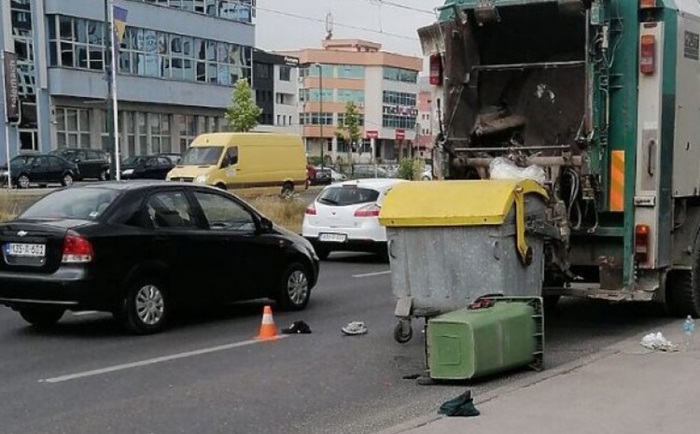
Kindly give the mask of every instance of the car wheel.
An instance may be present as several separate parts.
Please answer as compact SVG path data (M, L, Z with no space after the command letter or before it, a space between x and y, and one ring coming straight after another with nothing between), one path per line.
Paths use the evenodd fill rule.
M165 325L169 315L170 311L168 300L164 287L158 280L151 278L141 279L130 286L129 290L122 304L118 317L129 331L136 334L149 334L156 333L162 330Z
M103 169L100 173L99 178L100 181L107 181L109 178L107 169Z
M327 260L331 252L331 250L327 248L323 247L319 247L315 246L314 249L317 255L320 260Z
M293 263L287 267L280 282L280 286L276 300L284 310L301 310L305 308L309 301L311 288L309 276L307 269L299 263Z
M28 176L23 174L18 177L17 184L19 188L25 189L29 188L30 184L30 180L29 180Z
M227 189L226 185L222 183L218 183L217 185L216 183L216 188L220 189L224 191L228 190Z
M73 176L69 173L65 173L62 178L61 183L64 187L71 186L73 183Z
M60 320L66 309L29 307L28 307L19 309L19 313L23 319L32 325L39 328L45 328L53 326Z
M294 187L293 183L289 182L285 182L282 187L281 194L284 196L288 196L292 195L294 191Z

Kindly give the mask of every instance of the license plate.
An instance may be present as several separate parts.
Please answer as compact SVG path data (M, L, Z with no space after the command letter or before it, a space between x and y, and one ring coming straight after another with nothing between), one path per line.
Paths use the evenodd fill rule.
M328 233L324 234L320 234L319 237L319 241L324 242L333 242L342 243L346 241L347 237L347 235L343 234L337 234Z
M43 244L12 243L11 243L5 245L5 251L6 255L10 256L23 257L45 257L46 246Z

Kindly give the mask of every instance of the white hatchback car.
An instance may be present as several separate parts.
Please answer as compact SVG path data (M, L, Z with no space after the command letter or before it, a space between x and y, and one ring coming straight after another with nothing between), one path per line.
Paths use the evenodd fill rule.
M302 235L312 243L319 258L326 259L332 251L347 251L377 253L385 259L388 255L386 229L380 225L378 217L385 195L391 188L404 180L396 179L362 179L342 182L325 187L314 201L306 210L302 228Z

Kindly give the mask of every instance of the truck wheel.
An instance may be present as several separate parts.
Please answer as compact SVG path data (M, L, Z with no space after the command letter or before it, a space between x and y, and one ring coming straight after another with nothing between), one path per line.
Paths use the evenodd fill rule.
M413 332L411 324L409 320L400 320L396 325L394 329L394 337L395 341L401 344L405 344L411 340L413 335Z
M38 328L46 328L55 325L62 317L65 311L64 309L48 308L23 308L18 311L20 315L25 321Z
M700 233L696 238L693 248L691 262L692 260L692 270L674 270L670 272L667 278L666 289L666 305L668 311L675 316L683 317L690 315L696 318L700 316Z

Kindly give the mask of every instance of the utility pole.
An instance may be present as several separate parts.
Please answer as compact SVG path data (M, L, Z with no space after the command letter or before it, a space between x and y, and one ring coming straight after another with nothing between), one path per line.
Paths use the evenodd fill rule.
M105 111L106 117L105 121L107 129L108 139L108 150L111 157L110 170L110 177L116 180L117 172L116 174L115 135L115 127L113 121L114 115L113 106L114 108L113 78L112 74L116 74L116 65L115 58L112 51L112 34L113 30L110 18L111 14L110 10L111 4L111 0L104 0L104 11L105 17L104 36L103 41L105 48L104 64L108 86L108 92L105 101L106 109Z
M318 68L319 76L319 113L319 119L321 142L321 169L324 170L324 150L326 143L323 133L323 88L322 65L318 63L314 64Z

